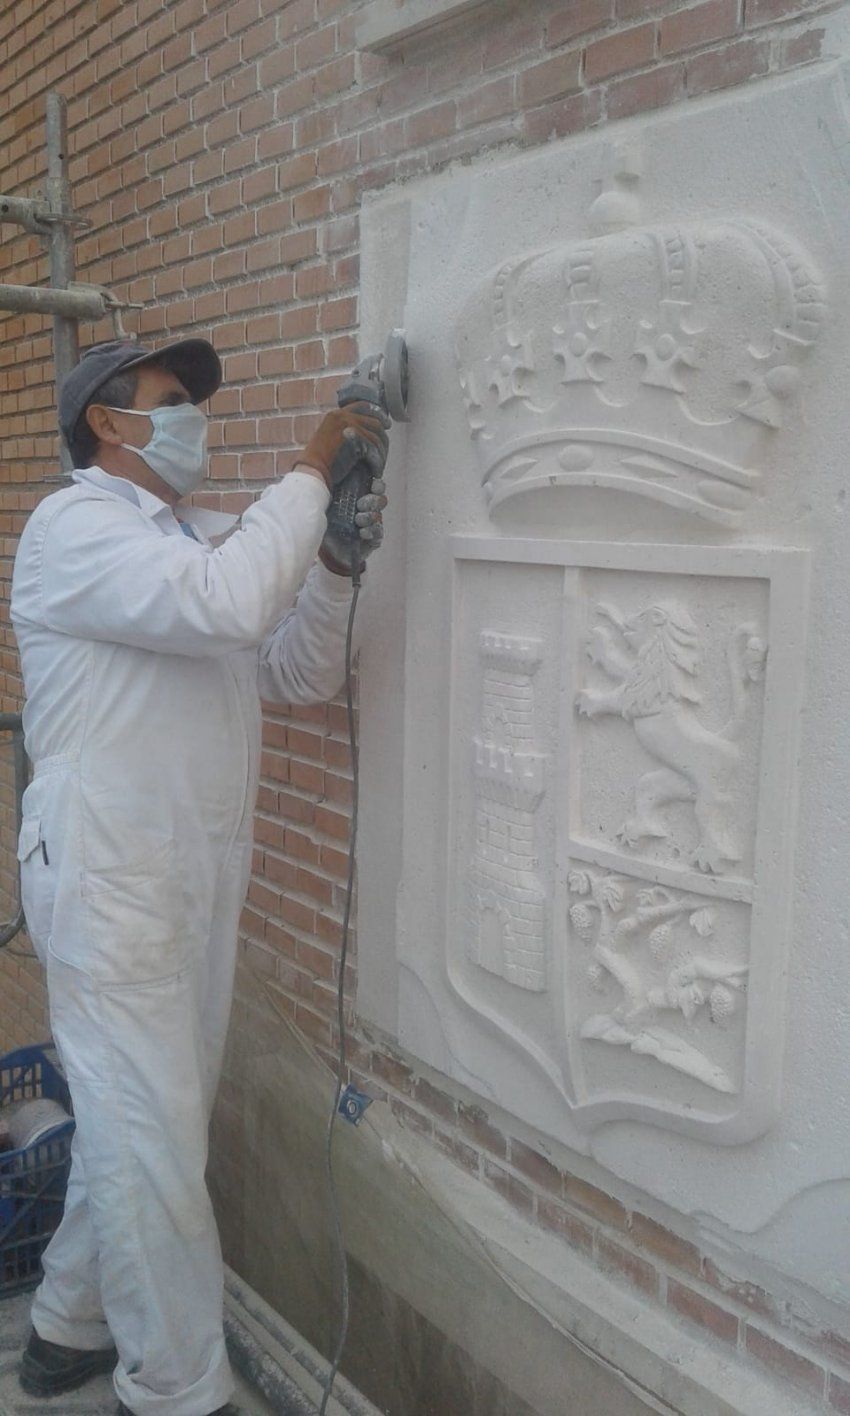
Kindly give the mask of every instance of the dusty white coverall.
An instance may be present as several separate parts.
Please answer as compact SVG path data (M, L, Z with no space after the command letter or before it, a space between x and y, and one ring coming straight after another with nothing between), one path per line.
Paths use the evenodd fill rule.
M190 509L185 517L203 539L189 539L166 503L128 482L91 467L39 505L24 530L15 562L11 614L21 653L26 695L24 726L35 774L25 796L19 848L24 906L33 944L46 967L53 1034L67 1072L77 1123L65 1217L44 1258L45 1276L32 1306L34 1327L45 1340L76 1348L119 1348L115 1390L131 1411L149 1416L200 1416L226 1403L233 1386L222 1334L222 1264L217 1233L205 1182L208 1115L217 1085L231 1002L238 920L249 878L260 741L260 700L312 702L332 696L342 684L350 582L313 563L325 526L328 493L318 479L296 470L263 494L224 543L213 549L203 532L234 520Z

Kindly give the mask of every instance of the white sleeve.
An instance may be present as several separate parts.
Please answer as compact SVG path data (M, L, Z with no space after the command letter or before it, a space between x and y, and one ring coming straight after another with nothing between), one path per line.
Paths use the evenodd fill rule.
M259 684L260 697L269 702L301 704L326 701L335 696L345 680L345 648L348 620L353 591L350 579L334 574L318 562L310 572L294 608L264 641L260 651Z
M40 562L40 595L42 620L50 629L76 636L124 644L151 651L206 657L260 645L283 613L293 603L325 531L329 493L317 477L295 471L270 488L243 515L241 525L220 547L208 551L184 536L165 535L149 521L118 500L89 498L66 502L45 524Z

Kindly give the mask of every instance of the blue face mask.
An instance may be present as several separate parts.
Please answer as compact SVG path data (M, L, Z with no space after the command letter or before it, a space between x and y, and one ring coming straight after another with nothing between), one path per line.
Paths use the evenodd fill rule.
M151 439L143 448L121 443L123 448L135 453L168 485L182 496L187 495L197 487L204 478L207 460L207 419L203 412L194 405L188 403L145 411L113 408L112 411L148 418L153 422L154 431Z

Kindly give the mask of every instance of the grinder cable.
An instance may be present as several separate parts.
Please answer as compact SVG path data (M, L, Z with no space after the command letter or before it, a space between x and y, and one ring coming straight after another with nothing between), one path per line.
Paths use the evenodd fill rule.
M349 845L348 872L343 920L337 996L337 1018L339 1041L337 1063L337 1081L326 1134L325 1165L332 1212L335 1258L339 1273L340 1317L338 1335L330 1369L326 1378L319 1416L325 1416L332 1389L340 1364L348 1332L350 1297L348 1267L337 1189L333 1172L332 1153L333 1134L345 1082L346 1042L344 990L355 873L359 794L359 764L353 698L352 667L352 642L355 613L360 590L360 551L356 541L351 549L353 595L348 620L345 650L345 676L347 719L352 771L352 812Z

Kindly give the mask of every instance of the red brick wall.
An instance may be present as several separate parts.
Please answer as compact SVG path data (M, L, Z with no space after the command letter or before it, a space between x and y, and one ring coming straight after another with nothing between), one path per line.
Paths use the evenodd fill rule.
M0 192L33 195L44 175L44 95L54 85L68 97L71 163L76 209L92 224L77 240L78 275L142 306L126 316L127 326L155 342L196 331L210 337L223 358L226 384L213 401L208 505L239 511L273 477L286 473L355 356L358 319L358 210L362 194L503 145L525 147L815 61L822 55L824 16L837 5L802 0L517 0L467 18L461 44L433 35L384 56L356 51L353 0L7 0L0 18ZM359 1032L353 1039L357 1076L383 1091L404 1122L426 1132L456 1162L479 1174L539 1223L727 1343L739 1343L810 1391L829 1392L835 1410L850 1411L850 1342L810 1332L788 1307L719 1273L688 1239L675 1236L501 1132L482 1112L438 1091L380 1043ZM350 795L344 713L335 705L267 714L254 876L244 917L243 953L272 982L282 1007L317 1046L330 1056ZM20 688L7 604L11 559L23 519L57 474L49 326L40 316L0 319L0 403L2 708L19 706ZM8 954L0 958L0 1047L41 1036L45 1026L37 967ZM40 242L5 226L0 251L0 282L46 283L48 266ZM111 334L106 323L81 331L84 344Z

